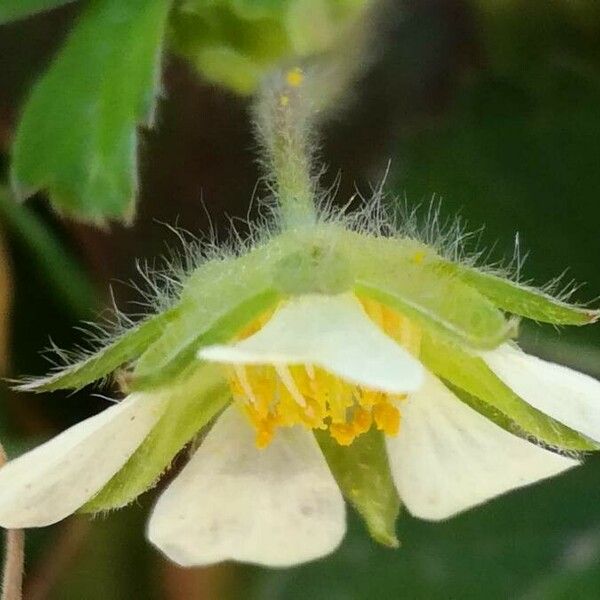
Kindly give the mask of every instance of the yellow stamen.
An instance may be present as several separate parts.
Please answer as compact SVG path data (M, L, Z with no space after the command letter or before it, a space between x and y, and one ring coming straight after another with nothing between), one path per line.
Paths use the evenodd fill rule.
M382 402L374 407L372 412L375 423L378 429L382 431L387 435L394 436L398 434L400 426L400 413L398 409L389 402Z
M298 404L303 407L306 407L306 402L299 389L291 373L287 367L280 365L276 365L276 370L277 374L291 395Z
M234 370L235 368L236 377L239 384L238 389L241 389L246 397L254 404L256 404L256 398L251 385L246 375L246 371L244 366L240 365L235 365Z
M356 437L352 426L348 424L344 423L337 423L330 425L329 430L331 436L336 440L338 444L344 446L350 446Z
M233 397L240 405L256 432L256 443L259 448L267 447L279 428L299 425L309 429L329 430L330 435L341 445L350 445L359 436L367 432L374 426L387 435L395 435L399 433L401 417L399 408L406 395L390 394L351 384L312 364L294 365L236 365L227 372ZM387 334L417 356L420 350L420 329L403 316L374 301L363 301L364 310ZM271 316L267 314L259 318L242 332L240 339L247 337L261 329Z

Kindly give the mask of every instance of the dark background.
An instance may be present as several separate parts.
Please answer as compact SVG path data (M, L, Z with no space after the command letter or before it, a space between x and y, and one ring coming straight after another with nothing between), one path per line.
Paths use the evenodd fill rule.
M523 250L531 252L522 273L541 284L569 268L568 277L587 284L575 297L585 302L600 294L600 4L594 0L407 0L390 10L389 26L378 34L373 61L323 134L323 157L329 166L325 185L341 172L340 204L358 188L367 195L371 185L378 185L391 159L387 190L412 205L442 198L441 211L447 218L459 212L480 235L482 247L492 247L492 259L511 258L516 231ZM145 497L131 508L94 521L76 518L28 536L27 598L77 599L203 599L207 598L310 599L594 599L600 596L600 460L593 458L575 472L510 495L443 524L426 524L406 516L399 523L400 551L377 548L353 517L342 549L328 559L295 569L272 571L228 565L210 569L181 570L162 561L143 539L144 520L153 497ZM76 320L93 316L107 304L109 284L124 309L135 296L124 282L134 275L134 257L154 259L174 240L162 223L176 223L194 232L208 229L208 215L224 235L229 216L245 216L257 177L247 101L216 87L205 85L176 57L168 60L157 128L142 135L142 189L138 219L131 229L118 226L102 231L57 218L41 196L30 204L54 241L59 243L75 266L63 270L51 261L32 231L4 213L0 233L0 357L6 374L42 373L47 366L39 352L51 339L67 346L77 341ZM78 10L75 6L0 28L0 145L2 170L8 167L11 137L25 95L62 40ZM88 394L29 397L3 389L0 407L0 436L12 456L100 408L103 403ZM533 325L524 331L524 344L536 352L600 376L600 327L565 331Z

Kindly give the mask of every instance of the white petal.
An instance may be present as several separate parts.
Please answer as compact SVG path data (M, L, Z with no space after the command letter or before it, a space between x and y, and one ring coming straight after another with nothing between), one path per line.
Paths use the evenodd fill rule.
M527 403L567 426L600 442L600 382L589 376L560 365L545 361L525 353L518 348L505 343L496 350L484 354L483 358L498 377Z
M429 374L422 389L402 405L402 420L400 432L397 437L387 439L388 452L393 477L402 500L412 515L429 520L445 519L506 492L552 476L578 465L578 461L553 453L507 432L460 401L437 379Z
M0 470L0 526L7 528L38 527L54 523L74 512L99 491L124 464L146 436L162 413L163 403L161 397L145 394L132 394L124 400L98 414L79 423L33 450L10 462Z
M317 365L347 381L389 393L402 393L414 391L420 387L423 377L423 368L419 362L371 321L356 298L349 293L335 296L311 295L302 296L292 299L276 312L268 323L255 334L235 344L206 347L199 352L199 357L211 361L238 364L306 364Z
M311 560L330 553L338 546L345 532L345 506L340 492L311 433L301 428L280 429L269 446L261 451L254 444L254 432L237 407L233 406L222 415L187 466L158 500L148 527L148 538L172 560L183 566L204 565L229 559L276 567L288 566Z

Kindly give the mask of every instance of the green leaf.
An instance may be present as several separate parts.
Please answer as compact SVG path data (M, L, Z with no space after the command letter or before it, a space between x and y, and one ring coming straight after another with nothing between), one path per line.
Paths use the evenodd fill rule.
M13 148L12 183L19 196L26 196L42 188L48 189L54 208L80 219L98 223L111 218L131 220L134 212L134 199L137 189L137 125L151 123L160 65L161 46L170 0L93 0L51 67L35 88L25 107Z
M387 454L382 433L372 428L370 431L356 438L350 446L341 446L325 431L315 430L315 435L330 468L345 497L363 518L371 536L378 542L384 545L395 548L400 545L396 536L395 524L400 510L400 501L390 473Z
M484 271L455 264L444 264L442 268L456 272L460 279L476 288L482 294L491 300L495 305L504 310L534 320L559 325L586 325L597 321L600 317L600 311L589 309L564 302L542 291Z
M546 444L561 449L575 451L583 451L598 450L599 446L581 434L560 423L529 405L500 380L489 368L481 358L474 356L457 346L425 333L422 339L420 358L427 368L441 378L458 387L487 404L494 410L500 412L490 419L506 428L511 421L518 427L512 433L529 435Z
M221 411L230 400L229 389L220 374L220 368L207 366L197 369L193 377L165 391L168 396L168 404L163 415L144 441L123 467L106 485L100 492L80 509L81 512L92 513L123 507L131 502L141 494L155 485L164 471L168 469L177 453L204 427Z
M41 12L50 10L72 2L75 0L2 0L0 7L0 24L24 18L35 14Z
M44 392L62 389L78 389L108 375L127 362L137 357L160 336L169 323L177 318L180 308L176 306L171 309L150 317L135 326L121 335L114 341L87 358L65 368L58 372L45 377L24 382L15 388L25 391Z

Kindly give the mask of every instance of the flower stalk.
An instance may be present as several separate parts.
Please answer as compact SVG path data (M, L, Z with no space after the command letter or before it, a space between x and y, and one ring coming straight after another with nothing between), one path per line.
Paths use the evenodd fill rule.
M313 111L304 72L299 68L294 68L270 78L265 82L255 106L255 117L258 139L262 144L265 156L262 161L269 183L277 200L280 223L285 230L314 225L317 221L314 199L318 185L314 167L314 136L311 120Z

